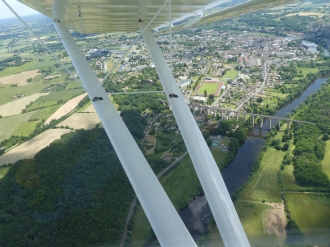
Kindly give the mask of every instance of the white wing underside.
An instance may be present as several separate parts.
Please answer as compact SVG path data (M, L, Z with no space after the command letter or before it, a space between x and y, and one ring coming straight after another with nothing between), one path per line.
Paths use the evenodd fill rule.
M85 0L18 0L41 13L53 19L59 19L67 26L81 33L109 33L139 31L138 20L140 19L147 24L166 1L167 0ZM227 0L171 0L172 10L172 18L173 22L189 17L193 17L193 21L174 27L174 30L186 29L188 27L201 25L242 15L251 12L284 4L293 2L296 0L253 0L223 10L210 12L212 14L207 15L207 10L222 3L229 1ZM150 26L150 29L155 30L168 25L168 7L167 5Z

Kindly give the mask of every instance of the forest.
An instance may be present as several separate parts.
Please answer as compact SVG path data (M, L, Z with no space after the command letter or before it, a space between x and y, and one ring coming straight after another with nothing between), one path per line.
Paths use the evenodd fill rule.
M313 187L317 187L330 188L330 184L328 176L323 172L321 162L323 160L325 151L325 142L319 138L322 132L316 125L302 125L294 130L294 143L296 147L293 152L294 156L294 174L296 179L298 183L304 186Z
M330 81L329 79L326 84L322 86L319 90L307 98L304 103L300 108L300 110L296 113L297 119L300 119L312 122L314 122L322 132L330 134L330 125L329 121L330 117L330 89L329 85Z
M122 235L126 217L134 193L114 150L110 143L104 129L94 129L89 131L81 130L64 135L58 140L39 152L33 159L19 161L12 165L5 177L0 180L0 189L2 193L0 199L0 246L91 246L118 243Z

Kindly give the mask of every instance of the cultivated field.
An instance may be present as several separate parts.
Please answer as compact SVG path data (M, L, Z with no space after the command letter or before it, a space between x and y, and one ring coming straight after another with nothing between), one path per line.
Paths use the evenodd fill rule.
M14 101L0 106L0 115L4 116L2 117L16 115L21 113L23 109L25 109L28 104L36 100L40 97L43 96L48 95L48 93L38 93L22 98L19 99Z
M29 136L29 135L33 133L35 129L37 124L40 121L27 121L29 122L25 122L21 123L19 127L14 131L13 135Z
M197 89L197 93L200 95L204 95L204 92L206 89L207 95L212 94L216 94L218 92L222 85L222 83L218 84L220 83L209 83L205 82Z
M46 131L43 133L15 148L0 156L0 166L4 164L13 163L21 159L31 158L42 149L46 147L56 139L60 139L61 135L62 135L71 131L72 130L64 129L53 129Z
M90 105L88 107L81 111L81 112L92 113L96 113L96 111L93 105L93 104L90 103Z
M78 105L78 103L88 94L84 93L72 99L67 102L62 106L51 116L46 120L45 124L49 124L51 120L56 119L58 119L70 112Z
M95 113L75 113L65 120L57 125L59 127L63 126L67 126L74 129L90 129L95 128L96 125L101 122L97 114Z
M28 71L26 70L32 69L33 66L39 63L37 62L28 62L20 66L15 66L7 68L4 70L0 72L0 77L10 76L10 75L19 73L23 71Z
M24 86L28 84L26 79L33 78L38 75L39 75L38 70L29 70L31 71L27 71L16 74L11 75L3 77L0 78L0 84L16 84L19 86Z
M1 118L0 119L0 142L10 137L23 122L28 122L28 121L31 117L33 114L33 112L30 112L28 113L17 115Z
M39 92L44 89L48 85L40 81L35 81L37 82L32 82L27 85L23 87L11 87L11 85L0 84L0 105L10 102L15 100L11 97L16 95L18 94L22 95L23 94L27 96L32 95ZM41 98L44 97L43 95Z

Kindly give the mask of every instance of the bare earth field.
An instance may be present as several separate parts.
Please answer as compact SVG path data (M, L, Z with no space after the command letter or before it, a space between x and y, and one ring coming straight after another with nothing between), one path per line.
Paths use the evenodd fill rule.
M81 112L95 113L96 113L96 111L93 105L92 104L89 106L84 110Z
M286 233L285 229L286 225L286 220L284 208L284 204L282 203L265 203L273 207L273 209L268 209L263 212L263 224L264 232L268 234L273 234L279 237L280 244L284 244L284 241L286 237Z
M14 74L0 78L0 84L16 84L19 86L24 86L28 84L26 79L33 78L38 75L39 75L38 70L29 70L31 71L27 71L16 74Z
M89 130L90 129L95 128L96 124L100 123L101 122L97 114L95 113L75 113L65 120L57 125L57 127L65 126L69 126L70 128L77 129L85 129Z
M78 96L70 100L62 106L51 116L46 120L45 124L49 124L51 120L56 119L58 119L70 112L75 108L78 104L87 94L85 93L83 94Z
M6 164L10 163L14 163L17 161L22 159L33 158L35 154L39 152L42 149L46 147L56 139L60 139L61 135L65 134L71 131L72 130L64 129L51 129L26 142L19 146L0 156L0 166Z
M38 93L30 96L25 97L6 104L0 106L0 115L2 115L4 117L9 116L16 115L21 113L23 109L25 109L28 104L33 101L37 100L39 97L44 96L50 94L48 93Z

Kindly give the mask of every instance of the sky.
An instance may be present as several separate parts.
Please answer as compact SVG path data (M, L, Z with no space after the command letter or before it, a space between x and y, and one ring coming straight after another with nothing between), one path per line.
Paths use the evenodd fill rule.
M7 0L6 2L19 14L17 15L23 16L37 14L38 12L17 1L13 0ZM10 18L15 16L7 7L4 3L0 0L0 19Z

